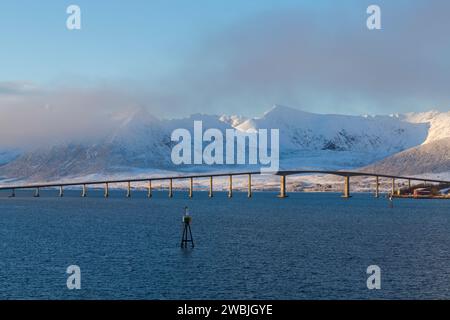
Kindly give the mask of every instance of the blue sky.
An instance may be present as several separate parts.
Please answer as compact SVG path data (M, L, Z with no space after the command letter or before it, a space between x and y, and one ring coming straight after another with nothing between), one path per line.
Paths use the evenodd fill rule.
M209 0L181 1L142 0L122 1L115 0L105 1L66 1L56 0L34 1L16 0L14 1L2 1L0 13L0 40L4 49L0 51L0 60L6 63L2 67L2 78L12 80L28 80L46 83L67 75L98 78L131 78L163 73L178 67L183 62L183 58L204 40L237 21L253 15L269 11L273 8L287 8L294 5L296 1L285 1L279 5L272 1L257 0L243 1L213 1ZM82 11L82 31L68 31L65 26L67 15L65 11L69 4L78 4Z
M109 1L16 0L0 2L0 107L6 120L8 112L46 108L80 108L118 110L134 105L143 106L159 117L178 117L196 112L253 116L261 114L275 104L282 104L313 112L354 114L420 111L431 109L448 110L450 105L449 80L450 66L449 59L450 3L437 0L359 1L303 0L231 0L161 1L149 0ZM369 31L366 27L366 7L374 3L380 5L382 12L382 31ZM71 4L80 5L82 13L82 31L66 30L66 7Z

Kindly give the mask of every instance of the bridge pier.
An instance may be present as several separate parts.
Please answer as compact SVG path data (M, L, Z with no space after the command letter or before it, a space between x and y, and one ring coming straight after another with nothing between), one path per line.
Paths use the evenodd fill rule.
M209 198L212 198L213 196L213 178L214 177L210 176L209 187L209 195L208 193Z
M105 183L104 192L104 197L107 198L109 197L109 184L107 183Z
M375 198L379 198L379 178L380 177L376 176L376 185Z
M286 177L285 175L281 175L280 178L280 194L277 196L280 198L285 198L287 197L286 192Z
M344 191L342 197L345 198L349 198L351 197L350 192L350 176L345 176L344 179Z
M279 171L276 173L280 178L280 192L276 195L281 198L287 197L286 180L289 175L319 173L334 175L344 178L344 188L342 196L349 199L351 191L350 178L364 176L374 178L376 183L375 188L375 197L380 197L381 179L384 179L391 184L389 194L391 195L404 191L407 185L410 192L416 187L422 184L428 188L432 187L436 184L449 184L450 181L429 179L428 180L423 177L389 175L382 173L369 173L349 171L333 171L301 170L293 171ZM131 197L131 182L148 182L148 197L152 198L152 178L136 179L131 179L115 180L80 181L49 183L25 185L16 185L0 186L0 190L10 192L9 197L16 197L16 190L28 190L31 196L40 197L40 188L47 189L51 188L57 190L59 187L59 196L62 197L65 191L64 188L71 186L78 186L82 188L81 197L87 197L87 188L91 185L102 187L104 183L104 195L106 199L109 195L109 184L115 183L120 184L128 183L127 193L127 197ZM257 171L242 172L212 173L194 175L154 177L159 181L161 186L165 181L169 181L169 197L173 198L173 179L189 179L189 198L193 198L193 183L194 179L209 179L209 197L213 198L213 181L214 177L229 178L229 185L224 188L230 198L233 196L233 176L247 176L248 180L248 186L247 195L250 199L253 195L252 177L262 173ZM398 183L399 180L403 182Z
M193 196L193 179L191 176L189 183L189 198L192 198Z
M150 179L148 182L148 191L147 196L148 198L152 198L152 183Z
M131 183L130 180L127 184L127 192L126 197L129 198L131 197Z

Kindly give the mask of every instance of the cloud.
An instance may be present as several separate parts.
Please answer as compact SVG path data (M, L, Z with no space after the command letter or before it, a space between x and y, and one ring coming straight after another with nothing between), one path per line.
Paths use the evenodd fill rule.
M382 31L369 31L366 27L366 9L370 1L348 1L343 5L327 1L320 8L299 6L283 10L276 10L242 21L210 39L187 61L185 70L175 75L166 85L184 101L184 108L207 108L212 111L237 112L243 108L252 113L257 103L261 109L272 103L294 104L311 111L328 112L360 113L371 112L386 113L419 110L432 106L447 110L450 100L449 88L450 80L450 49L447 38L450 27L448 16L450 2L436 1L379 1L382 11Z
M81 142L87 139L100 138L110 133L114 128L115 123L111 119L113 114L124 109L135 109L139 104L124 91L111 87L95 87L91 88L60 88L49 90L40 89L24 94L22 90L9 91L7 95L0 95L0 108L1 112L0 123L0 148L31 148L44 145L51 145L68 141ZM11 84L7 86L13 88L20 87L20 84Z
M350 1L340 2L323 0L320 6L299 4L289 9L275 9L235 23L224 30L214 33L190 54L185 55L180 67L163 77L134 80L103 82L69 86L45 88L26 81L18 82L0 82L0 146L29 146L54 143L70 137L80 140L108 134L114 127L107 119L110 114L123 109L144 106L158 117L178 117L197 112L254 116L276 103L299 107L312 112L343 113L384 113L420 111L430 107L447 110L450 103L450 47L448 43L450 2L437 0L397 1L378 1L382 11L382 31L369 31L366 27L366 8L372 1Z
M36 88L34 84L30 82L26 82L4 81L0 81L0 96L11 95L22 95L32 93Z

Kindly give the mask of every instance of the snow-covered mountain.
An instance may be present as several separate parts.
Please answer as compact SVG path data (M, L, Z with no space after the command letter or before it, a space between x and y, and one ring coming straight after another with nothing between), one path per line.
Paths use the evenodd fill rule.
M445 175L450 172L450 138L443 138L436 140L432 140L423 144L398 153L365 168L362 168L361 171L368 172L382 172L386 174L400 174L413 176L419 174L441 174Z
M248 118L238 115L232 115L230 116L226 115L222 115L219 119L224 122L229 124L233 127L237 127L238 126L244 122L248 120Z
M328 115L315 114L301 111L292 108L280 106L275 106L262 117L248 120L236 127L244 131L251 131L263 128L280 128L280 144L285 151L343 151L364 153L368 161L389 155L423 143L427 137L429 128L428 123L413 123L388 116L362 116Z
M0 149L0 166L9 162L10 162L18 157L21 153L21 151L15 149L11 149L7 148L9 149Z
M315 114L277 105L260 117L250 119L238 116L221 116L196 114L187 118L162 120L152 116L143 109L112 115L110 119L116 128L105 137L84 143L69 141L63 144L36 149L25 153L18 157L7 159L0 167L0 176L4 179L25 179L31 181L47 181L65 178L94 175L111 176L126 174L132 176L149 174L158 170L179 171L192 171L219 170L224 168L205 166L175 166L171 160L171 151L174 144L170 139L173 129L183 128L192 132L194 120L203 121L203 129L216 128L224 131L231 128L249 132L259 129L280 129L280 165L282 169L297 168L348 169L362 167L423 144L430 144L423 152L434 153L431 143L450 136L450 113L431 112L427 113L384 116L356 116ZM412 153L414 157L424 157L423 153ZM445 169L448 164L439 162ZM243 167L233 167L235 171ZM443 157L449 155L443 151Z
M415 123L429 123L430 126L426 140L422 144L393 155L362 169L362 171L377 172L382 172L390 174L421 175L433 177L441 179L450 179L450 112L441 113L437 111L432 111L421 113L411 113L399 116L404 121Z
M409 113L401 116L401 120L413 123L429 123L430 127L425 143L429 143L438 140L450 137L450 111L441 113L437 111L428 111L430 112L416 113Z
M108 135L91 143L70 142L53 146L42 147L23 154L14 160L0 166L0 179L24 179L32 181L49 181L61 178L93 175L108 176L124 173L137 174L143 174L157 170L167 170L190 169L187 167L180 168L174 165L171 160L171 152L174 144L171 140L171 132L178 128L185 128L193 134L193 124L195 120L202 121L204 130L211 128L216 128L223 131L232 127L217 116L198 114L183 119L161 120L151 116L144 108L112 115L109 121L113 121L115 130Z

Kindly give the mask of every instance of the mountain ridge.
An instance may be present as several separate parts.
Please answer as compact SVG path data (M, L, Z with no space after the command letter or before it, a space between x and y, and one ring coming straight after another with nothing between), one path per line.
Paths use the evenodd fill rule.
M174 166L170 159L171 149L175 143L170 140L171 132L177 128L184 128L193 133L193 121L203 121L203 129L216 128L223 130L234 128L238 130L250 132L260 129L280 129L280 159L281 169L302 168L337 169L356 169L374 164L406 151L450 136L450 121L447 122L450 112L442 113L431 111L427 113L413 113L389 116L356 116L316 114L284 106L276 105L259 117L249 118L238 116L195 114L188 117L175 119L158 119L142 108L117 115L111 115L111 121L115 121L115 130L103 138L91 143L75 143L71 141L26 152L7 161L0 168L0 179L16 179L34 181L46 181L72 176L99 174L106 176L118 173L137 172L150 172L158 170L184 171L203 170L217 170L218 166ZM411 153L416 156L426 156L422 153ZM426 148L424 152L432 152L432 148ZM240 165L236 170L245 169ZM423 170L429 167L424 164ZM417 172L423 171L418 167ZM443 169L447 168L444 162Z

